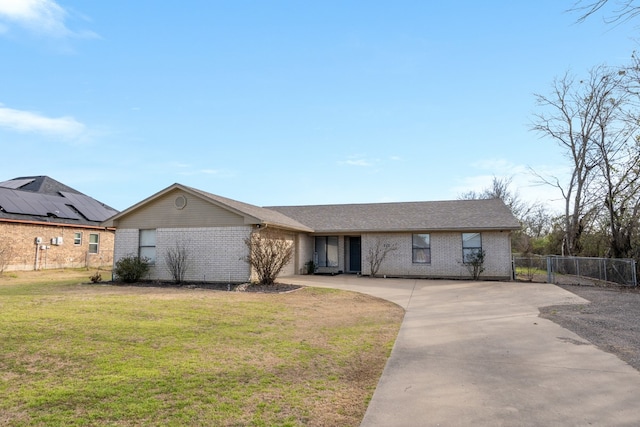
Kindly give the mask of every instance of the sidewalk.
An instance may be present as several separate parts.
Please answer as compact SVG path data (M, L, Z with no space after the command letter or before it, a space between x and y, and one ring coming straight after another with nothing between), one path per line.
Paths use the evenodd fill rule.
M573 333L547 320L538 317L538 307L567 303L587 303L583 299L554 285L507 282L479 282L396 279L374 279L344 275L340 276L288 276L287 281L308 285L353 290L390 300L405 308L406 314L395 345L363 420L361 427L399 426L640 426L640 410L636 395L640 388L640 373L613 355L600 350Z

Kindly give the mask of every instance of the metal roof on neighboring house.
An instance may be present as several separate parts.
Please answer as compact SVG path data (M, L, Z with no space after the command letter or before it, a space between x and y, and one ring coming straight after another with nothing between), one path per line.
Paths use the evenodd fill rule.
M106 219L116 214L116 210L74 189L47 176L32 176L28 177L21 177L6 181L0 182L0 220L16 220L21 221L44 222L55 224L69 224L97 226Z
M340 233L374 231L409 231L498 230L514 230L520 228L520 224L511 211L500 199L486 199L482 200L465 200L353 204L294 206L271 206L266 208L279 212L312 228L317 233Z

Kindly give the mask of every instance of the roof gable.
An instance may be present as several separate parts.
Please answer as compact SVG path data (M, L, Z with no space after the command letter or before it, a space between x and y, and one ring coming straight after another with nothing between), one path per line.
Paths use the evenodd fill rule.
M251 225L259 224L300 231L312 231L311 229L300 223L278 212L234 200L203 191L177 183L176 183L155 194L112 217L105 224L109 226L118 226L119 223L127 221L127 217L131 217L153 205L155 202L176 191L180 191L184 192L188 195L196 197L200 200L210 204L212 207L224 209L242 218L244 224ZM202 224L206 223L205 217Z

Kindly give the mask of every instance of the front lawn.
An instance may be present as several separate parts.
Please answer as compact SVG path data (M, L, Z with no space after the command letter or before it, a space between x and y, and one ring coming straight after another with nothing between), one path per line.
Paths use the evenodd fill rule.
M20 284L19 274L6 273L0 277L0 425L23 426L163 425L270 426L359 426L397 334L404 311L394 304L359 294L311 287L284 294L263 294L192 289L170 289L53 282Z

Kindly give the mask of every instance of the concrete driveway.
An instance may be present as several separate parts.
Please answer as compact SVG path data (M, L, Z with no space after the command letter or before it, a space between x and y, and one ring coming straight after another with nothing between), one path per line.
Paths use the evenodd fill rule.
M394 279L374 279L346 275L334 276L304 276L286 277L287 282L357 291L395 302L407 311L396 342L361 425L365 427L376 426L640 426L640 407L637 394L640 390L640 373L613 355L600 350L580 337L550 321L538 317L538 307L561 304L588 303L583 299L554 285L505 282L479 282Z

